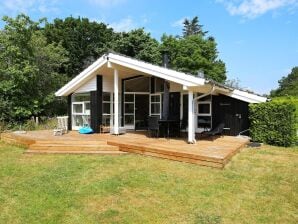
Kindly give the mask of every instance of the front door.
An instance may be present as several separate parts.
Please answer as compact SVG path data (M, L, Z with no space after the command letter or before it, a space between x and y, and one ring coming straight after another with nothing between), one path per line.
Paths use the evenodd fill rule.
M135 130L147 130L148 126L149 107L149 95L147 94L136 94L135 97Z

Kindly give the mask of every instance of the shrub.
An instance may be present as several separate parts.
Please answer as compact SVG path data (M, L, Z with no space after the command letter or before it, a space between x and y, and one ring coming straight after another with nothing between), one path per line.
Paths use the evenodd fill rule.
M251 104L249 108L250 112L249 119L250 117L250 133L253 141L262 142L273 145L282 146L290 146L296 143L297 137L296 131L297 131L296 127L297 123L295 103L290 100L272 100L274 101L264 103L256 104Z
M57 118L40 117L40 121L38 125L36 124L34 120L30 119L23 122L16 123L6 123L2 121L0 121L0 134L1 132L10 131L16 131L20 130L24 131L43 130L49 130L53 129L57 127Z

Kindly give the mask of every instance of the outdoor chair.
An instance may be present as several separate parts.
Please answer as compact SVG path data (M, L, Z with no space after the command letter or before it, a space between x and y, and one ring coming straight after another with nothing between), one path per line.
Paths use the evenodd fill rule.
M225 125L224 123L219 123L218 125L211 130L209 131L202 132L201 135L204 137L213 137L217 135L222 135Z
M57 129L56 127L53 131L53 135L55 136L59 136L64 134L68 132L68 116L63 116L61 117L57 117Z
M154 136L155 137L159 137L159 117L155 116L149 116L148 119L148 127L149 135L150 137Z

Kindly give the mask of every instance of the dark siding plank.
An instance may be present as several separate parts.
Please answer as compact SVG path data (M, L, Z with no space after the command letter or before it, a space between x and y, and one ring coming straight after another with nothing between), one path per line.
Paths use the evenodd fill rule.
M90 125L93 130L95 133L99 133L100 131L100 126L102 123L102 111L103 103L102 105L103 100L102 85L102 76L98 75L97 76L97 87L96 91L91 91L90 93L91 103L90 101L91 113L91 123Z
M68 130L72 130L72 99L71 101L72 97L72 94L71 94L67 96L67 106L68 122Z

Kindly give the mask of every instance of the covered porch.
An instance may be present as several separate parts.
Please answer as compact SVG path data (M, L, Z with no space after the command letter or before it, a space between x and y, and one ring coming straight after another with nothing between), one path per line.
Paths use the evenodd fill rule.
M129 131L144 131L150 129L150 119L154 118L158 119L158 137L178 137L182 136L186 139L188 143L196 143L195 134L204 131L211 130L213 126L217 125L212 114L212 97L227 89L217 87L216 92L213 84L205 84L202 78L190 76L187 80L175 71L165 68L154 66L162 71L156 72L152 70L141 69L144 67L130 67L118 61L113 61L110 57L106 64L96 69L90 79L81 84L72 90L58 95L68 95L69 108L68 112L69 116L69 130L76 130L85 125L90 125L95 133L109 133L115 135L121 134L122 129ZM163 72L169 72L174 74L164 76ZM195 79L196 85L193 84ZM146 66L151 66L146 63ZM144 62L137 62L140 64Z

